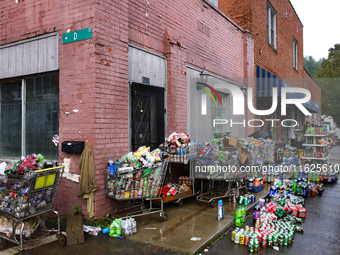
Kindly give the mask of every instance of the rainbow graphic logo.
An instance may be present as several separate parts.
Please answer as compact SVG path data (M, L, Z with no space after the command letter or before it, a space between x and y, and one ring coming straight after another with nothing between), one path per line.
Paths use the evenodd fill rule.
M217 103L214 97L210 91L205 88L207 88L209 89L215 94L221 105L222 107L222 102L220 97L215 89L211 86L205 83L199 82L197 82L197 89L204 91L206 94L202 94L201 97L201 114L203 115L207 115L207 94L212 98L213 102L217 107Z

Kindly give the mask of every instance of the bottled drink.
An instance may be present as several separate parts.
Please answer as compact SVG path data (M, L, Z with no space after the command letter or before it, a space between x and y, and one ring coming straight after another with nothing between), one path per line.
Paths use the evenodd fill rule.
M255 204L253 215L253 221L257 221L255 220L260 217L260 206L258 203L256 206Z
M219 221L223 220L224 216L224 207L223 202L224 201L220 200L218 201L217 216L218 221Z
M245 221L246 215L246 209L244 205L242 207L242 225Z
M112 175L115 173L114 161L109 158L108 161L107 165L108 167L109 174Z
M236 227L241 227L243 225L242 218L242 209L240 205L237 210L235 212L235 223Z
M260 221L261 220L257 219L256 218L255 229L259 229L260 227Z

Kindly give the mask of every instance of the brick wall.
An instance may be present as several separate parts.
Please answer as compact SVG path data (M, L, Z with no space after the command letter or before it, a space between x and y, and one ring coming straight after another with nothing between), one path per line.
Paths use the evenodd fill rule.
M60 107L59 130L60 141L71 140L82 140L91 143L93 147L95 142L94 111L94 100L95 96L94 77L94 54L93 39L62 45L62 34L66 32L68 28L72 31L89 27L93 27L95 14L94 10L95 0L72 1L40 0L42 1L23 1L18 4L14 1L2 1L0 8L0 45L9 43L41 35L52 32L58 31L59 35L59 81L60 99L59 103ZM78 184L64 179L61 184L60 191L56 204L56 207L63 216L71 213L71 208L78 204L82 204L83 212L86 212L86 205L77 198ZM59 153L59 160L62 161L64 157L71 157L71 164L70 171L76 173L81 173L78 164L80 155L74 155L63 153ZM74 109L80 110L77 113L73 112ZM67 116L66 112L72 113ZM45 153L42 151L37 153Z
M209 73L233 80L239 80L245 78L254 78L254 64L253 37L208 2L203 0L174 1L168 2L159 0L149 1L109 0L62 1L50 0L33 1L24 1L17 5L14 1L7 1L0 6L0 28L1 34L0 45L55 31L59 31L60 120L60 141L71 140L82 140L92 145L94 153L96 180L100 187L95 196L95 214L99 217L118 208L127 206L125 202L117 202L104 196L104 172L108 157L117 158L128 152L129 109L128 104L128 43L135 45L167 57L167 90L168 102L167 111L168 115L167 124L168 133L186 131L186 64L201 69L205 66ZM86 215L86 205L77 198L78 184L63 179L56 206L63 216L69 214L73 206L80 204ZM88 27L93 27L92 39L63 45L60 37L68 28L72 31ZM64 157L71 157L70 172L81 173L78 164L80 155L67 154L60 152L59 160L62 161ZM246 118L254 118L248 112ZM248 86L254 86L253 82L248 82ZM247 134L253 131L247 128Z
M276 44L277 48L273 49L267 42L267 14L266 12L267 0L242 0L238 1L234 0L219 0L219 8L233 19L238 24L242 27L252 32L254 39L254 66L256 72L256 66L258 65L284 80L294 87L299 87L308 89L311 93L312 99L321 106L321 89L311 78L306 72L303 67L303 26L298 16L289 0L271 0L269 1L276 11ZM294 71L293 64L293 37L298 41L298 68Z
M252 33L252 20L253 16L252 15L251 0L219 0L218 5L219 9L233 20L239 25L246 30L248 30Z
M95 9L95 27L94 31L95 71L95 84L96 96L94 100L95 108L94 122L95 132L94 136L96 142L95 151L96 179L100 189L96 191L95 198L95 212L96 216L102 216L122 206L126 206L125 202L117 202L111 199L105 198L104 181L104 171L109 157L114 159L119 158L124 154L128 152L128 119L129 115L128 98L128 43L129 3L130 1L126 0L120 1L103 0L96 2Z

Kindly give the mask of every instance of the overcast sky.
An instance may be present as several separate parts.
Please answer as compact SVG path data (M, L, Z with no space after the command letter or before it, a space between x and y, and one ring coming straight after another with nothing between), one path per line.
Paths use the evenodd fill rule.
M313 56L313 58L317 60L328 57L328 49L333 47L336 43L340 43L339 21L340 17L340 0L290 0L302 23L304 27L303 29L304 37L304 55Z

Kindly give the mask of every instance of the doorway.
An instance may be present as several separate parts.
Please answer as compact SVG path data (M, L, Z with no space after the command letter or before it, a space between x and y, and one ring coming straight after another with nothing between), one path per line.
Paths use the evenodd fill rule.
M138 83L132 83L130 88L131 94L131 147L132 151L136 151L140 146L150 146L150 152L156 148L162 143L164 142L165 136L165 130L164 117L165 113L164 104L164 88L157 87Z

